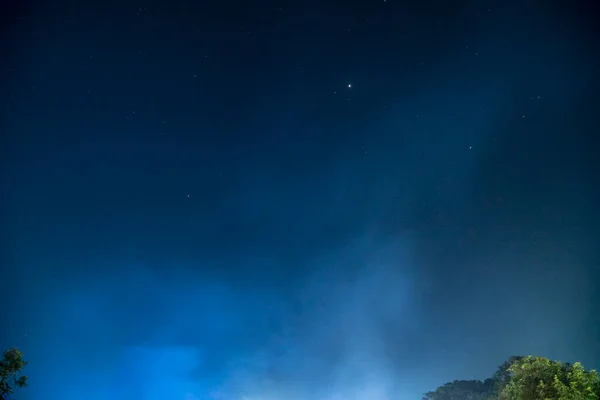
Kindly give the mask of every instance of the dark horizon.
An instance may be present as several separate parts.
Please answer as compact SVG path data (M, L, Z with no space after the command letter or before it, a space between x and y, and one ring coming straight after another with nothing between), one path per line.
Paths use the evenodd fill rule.
M119 2L25 2L6 10L2 34L2 238L1 298L4 320L0 348L19 347L25 355L31 386L18 392L19 399L59 398L63 400L177 399L328 400L351 398L358 400L410 399L455 379L486 379L511 355L537 355L600 369L600 145L600 62L594 4L522 1L440 2L359 1L345 4L326 1L230 3L211 1L195 4L129 1Z

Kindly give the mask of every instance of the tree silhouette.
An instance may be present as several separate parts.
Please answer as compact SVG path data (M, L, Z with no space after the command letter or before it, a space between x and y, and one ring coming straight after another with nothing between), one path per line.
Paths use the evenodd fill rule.
M586 371L580 363L569 364L550 360L546 358L530 356L526 357L512 357L500 366L492 377L484 381L474 381L457 380L438 387L435 391L426 393L422 400L600 400L600 377L595 370Z
M23 358L23 353L15 347L4 352L3 358L0 362L0 399L6 399L11 394L13 393L15 388L22 388L27 386L27 376L21 375L21 370L25 367L27 363Z

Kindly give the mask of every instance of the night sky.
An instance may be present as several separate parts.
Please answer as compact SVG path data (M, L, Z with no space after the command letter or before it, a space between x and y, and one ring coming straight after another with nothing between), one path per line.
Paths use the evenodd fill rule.
M19 399L110 400L346 400L419 399L421 394L453 379L485 379L512 354L534 354L600 369L600 172L600 49L593 2L392 0L220 1L95 0L76 2L21 2L3 10L1 29L0 146L1 198L1 348L19 347L26 355L30 387L19 391Z

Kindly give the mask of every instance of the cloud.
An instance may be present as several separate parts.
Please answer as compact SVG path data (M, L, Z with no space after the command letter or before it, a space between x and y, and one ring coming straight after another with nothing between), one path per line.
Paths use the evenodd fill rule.
M264 348L242 359L232 366L221 390L231 398L268 399L274 398L301 399L309 397L326 400L335 398L382 399L396 396L406 362L411 357L397 358L398 353L408 349L419 328L418 311L414 296L415 272L410 263L410 256L407 251L409 239L398 237L384 245L369 238L361 238L316 260L315 272L304 286L286 318L283 330L272 336Z

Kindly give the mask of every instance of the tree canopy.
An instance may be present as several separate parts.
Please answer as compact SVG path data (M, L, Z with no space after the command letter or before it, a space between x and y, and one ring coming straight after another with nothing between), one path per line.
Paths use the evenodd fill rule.
M600 396L600 379L596 370L586 371L580 362L571 364L553 361L540 357L526 357L510 365L511 378L501 393L502 400L535 400L539 399L564 400L598 400Z
M423 400L600 400L600 377L595 370L586 371L580 363L569 364L540 357L527 356L529 357L512 357L500 366L492 377L484 381L471 380L473 381L457 380L438 387L435 391L424 394Z
M21 372L27 363L23 358L23 353L16 348L15 348L4 351L3 358L0 362L0 398L4 399L7 396L13 393L15 388L24 388L27 384L27 376L21 375Z
M491 391L491 384L490 380L483 381L473 380L457 380L445 384L434 391L426 393L423 398L423 400L487 400Z

